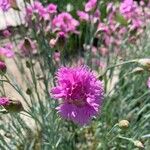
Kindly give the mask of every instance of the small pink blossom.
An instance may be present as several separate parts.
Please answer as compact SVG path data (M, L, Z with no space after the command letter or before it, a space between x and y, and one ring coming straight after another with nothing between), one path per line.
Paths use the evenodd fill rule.
M133 2L133 0L125 0L121 3L120 8L120 12L123 14L133 12L131 11L135 10L134 0Z
M52 49L53 48L56 46L57 42L57 38L54 39L54 38L49 41L49 45Z
M56 51L55 53L54 51L53 58L56 63L59 63L60 61L60 56L61 56L59 51Z
M57 5L50 3L52 4L49 4L46 8L47 12L51 14L57 13Z
M53 19L52 24L54 32L55 31L60 31L66 33L71 32L75 32L77 27L79 24L79 22L71 16L72 15L66 12L63 12L61 13Z
M0 0L0 10L5 11L9 11L7 10L11 7L10 2L9 0Z
M109 29L108 25L105 24L101 22L98 24L97 33L99 31L103 31L107 33L109 33Z
M0 97L0 106L8 106L10 103L8 98L6 97Z
M103 56L107 56L109 52L108 48L104 47L100 48L99 47L100 54Z
M77 11L77 15L78 15L81 21L89 21L89 14L83 11Z
M26 14L25 18L27 22L28 22L32 21L34 14L36 17L40 17L37 19L42 20L40 19L48 20L49 18L49 16L47 12L46 7L45 9L41 2L37 1L36 1L32 4L27 6L26 10Z
M92 10L96 7L97 1L98 0L89 0L85 5L85 11L88 12Z
M4 31L2 32L4 37L6 37L6 38L11 36L11 32L7 29L4 29L6 30L2 30Z
M107 4L107 12L111 11L113 7L113 3L111 2Z
M14 53L12 49L13 49L13 47L11 43L8 43L6 44L2 47L0 47L0 55L4 56L8 58L12 58L14 55Z
M96 22L100 21L100 11L98 9L93 13L95 14L91 15L91 19L93 23L98 23Z

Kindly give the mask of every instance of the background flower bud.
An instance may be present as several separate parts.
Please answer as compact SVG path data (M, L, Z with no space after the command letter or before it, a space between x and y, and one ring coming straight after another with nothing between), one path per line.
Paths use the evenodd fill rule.
M18 112L23 111L23 107L21 102L17 100L9 100L9 104L3 107L9 112Z
M135 142L134 140L134 145L139 148L144 148L144 146L141 141L137 140Z
M5 63L6 62L0 61L0 75L4 75L6 72L7 68Z
M139 58L138 63L147 69L150 69L150 59L148 58L142 58L144 59L140 59Z
M118 124L120 128L128 128L129 124L129 121L127 120L121 120L121 122L120 120Z

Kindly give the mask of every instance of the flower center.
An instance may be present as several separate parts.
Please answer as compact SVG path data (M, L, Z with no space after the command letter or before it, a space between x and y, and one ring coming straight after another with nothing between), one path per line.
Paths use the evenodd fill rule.
M72 86L71 90L70 90L68 99L70 100L66 101L71 104L73 104L80 107L85 105L86 103L86 97L84 89L81 82L77 82L79 83L74 83Z
M85 105L85 102L83 100L75 99L73 100L69 100L68 102L69 104L73 104L79 107L81 107Z

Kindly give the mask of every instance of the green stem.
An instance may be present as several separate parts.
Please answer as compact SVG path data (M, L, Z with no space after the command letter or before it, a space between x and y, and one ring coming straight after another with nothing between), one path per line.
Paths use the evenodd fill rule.
M99 79L107 73L107 71L113 68L121 66L129 63L133 63L137 62L136 58L135 60L131 60L127 61L114 65L107 67L104 73L97 78Z

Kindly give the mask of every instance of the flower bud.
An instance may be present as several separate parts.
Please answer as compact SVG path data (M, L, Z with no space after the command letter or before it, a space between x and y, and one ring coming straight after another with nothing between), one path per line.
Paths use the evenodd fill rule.
M31 68L32 64L28 61L26 61L26 66L27 68Z
M20 51L21 49L21 53L23 56L27 56L27 57L31 55L36 53L36 45L35 41L33 41L29 38L25 37L25 39L19 43L19 46L18 44Z
M141 141L137 140L135 142L134 140L134 145L139 148L144 148L144 146Z
M121 120L121 122L120 120L118 124L120 128L128 128L129 126L129 121L127 120Z
M0 75L4 75L6 72L7 68L5 63L6 62L0 61Z
M53 48L56 46L57 40L58 39L51 39L49 43L50 47Z
M144 59L140 59L139 58L138 63L147 69L150 69L150 59L148 58L142 58Z
M66 33L62 32L59 32L57 35L57 43L59 46L59 47L63 49L65 45L67 37L68 37Z
M0 106L2 106L9 112L19 112L23 110L23 107L20 101L16 100L10 100L9 98L5 97L1 97L0 100Z
M30 95L32 94L32 90L29 88L27 88L26 92L29 96Z

